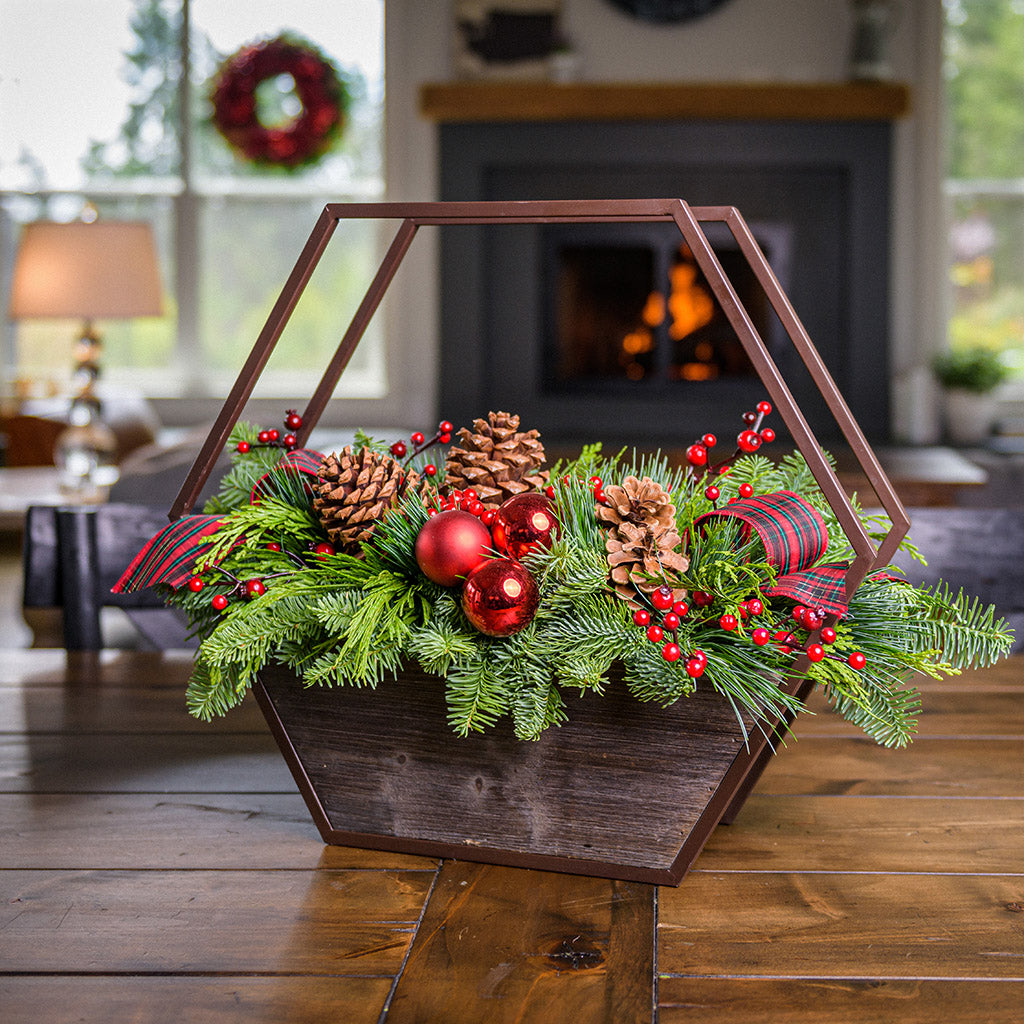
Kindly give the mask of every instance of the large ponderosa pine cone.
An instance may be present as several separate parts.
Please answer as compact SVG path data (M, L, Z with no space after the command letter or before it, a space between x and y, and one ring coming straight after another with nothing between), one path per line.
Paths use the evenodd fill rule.
M461 443L451 449L447 460L445 486L462 490L475 489L479 500L486 508L496 508L509 497L528 491L542 489L547 485L548 473L539 469L546 457L537 430L519 432L519 416L502 412L490 412L487 419L474 419L472 430L463 427L458 433Z
M673 588L674 601L684 600L686 590L678 585L676 575L688 569L689 559L677 550L681 543L681 538L675 527L675 509L667 494L659 484L646 477L641 480L628 476L622 485L610 485L604 488L605 503L597 506L597 518L610 527L606 542L607 558L610 569L610 583L616 594L635 608L640 606L637 601L638 591L648 595L665 583Z
M325 456L320 466L314 490L314 509L336 550L356 554L361 550L361 544L371 536L378 522L382 520L388 509L397 505L408 490L419 483L418 476L403 469L399 463L389 456L364 448L354 452L350 446L338 453Z

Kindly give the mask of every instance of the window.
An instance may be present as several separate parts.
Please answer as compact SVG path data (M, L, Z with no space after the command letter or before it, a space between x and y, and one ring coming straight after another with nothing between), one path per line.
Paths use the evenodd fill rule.
M383 70L383 0L243 0L0 0L0 245L4 304L20 224L36 219L73 220L88 201L106 218L148 219L157 233L168 312L163 318L104 324L104 379L109 387L131 387L153 397L222 397L239 370L325 201L375 201L383 196L382 150ZM244 45L283 32L298 34L333 59L345 76L354 99L341 143L321 163L301 171L264 170L234 156L210 122L209 83L221 61ZM338 342L378 262L379 248L374 222L341 224L264 374L258 395L301 399L308 394ZM6 323L0 377L32 391L60 390L70 368L70 324ZM382 338L373 323L339 386L338 394L375 399L386 392ZM274 80L283 117L295 102L286 81Z
M955 348L980 346L1000 351L1020 384L1024 385L1024 0L945 0L945 66L948 119L948 159L946 189L950 215L950 300L949 343Z

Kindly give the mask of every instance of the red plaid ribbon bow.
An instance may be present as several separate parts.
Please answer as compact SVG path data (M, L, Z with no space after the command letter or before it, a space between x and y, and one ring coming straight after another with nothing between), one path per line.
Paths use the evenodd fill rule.
M771 494L738 500L704 515L694 522L696 526L712 518L732 518L740 521L744 543L754 532L764 547L767 560L778 572L774 586L764 591L767 596L787 597L799 603L844 616L848 610L845 588L847 564L842 562L817 563L828 547L827 529L821 515L803 498L794 492L782 491Z
M222 516L197 514L186 516L170 523L155 535L134 558L112 589L114 593L131 592L161 583L177 588L191 578L196 563L210 546L209 537L220 527ZM278 467L291 469L300 474L316 476L322 457L321 453L308 449L297 449L285 454L278 463ZM261 497L273 493L272 476L268 475L261 478L252 489L251 501L254 505Z

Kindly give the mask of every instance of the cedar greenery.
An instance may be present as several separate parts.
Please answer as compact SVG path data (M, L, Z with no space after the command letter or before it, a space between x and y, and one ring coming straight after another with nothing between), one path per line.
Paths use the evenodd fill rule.
M799 709L783 686L793 678L792 655L777 643L758 647L749 640L754 620L726 633L715 622L723 612L738 614L740 602L759 596L768 610L757 624L781 626L791 603L763 597L775 576L756 540L744 544L726 519L693 532L693 520L711 509L703 483L658 453L603 455L599 444L585 447L578 458L552 467L550 478L562 531L549 549L531 552L523 560L537 581L542 600L529 626L508 638L492 638L473 629L461 612L457 594L426 580L414 559L414 539L428 516L420 496L411 494L387 514L359 556L313 554L317 543L326 540L299 473L275 468L278 451L253 445L249 452L237 453L237 442L256 439L257 428L242 423L231 433L232 466L206 510L225 516L199 566L206 585L199 594L184 586L167 596L187 611L201 641L186 698L190 713L207 720L239 704L261 667L274 661L293 669L307 686L383 686L406 664L415 664L444 686L451 729L463 736L490 728L508 715L518 738L535 739L570 715L572 694L624 684L637 699L667 705L709 685L730 702L745 733L760 721ZM967 667L989 664L1009 650L1013 635L995 611L944 585L919 589L888 577L868 579L854 595L830 651L843 658L859 650L868 661L860 672L836 657L809 664L804 672L821 686L832 708L882 745L903 746L912 738L920 701L912 680L915 674L955 673ZM596 518L588 477L608 480L649 476L671 492L679 535L689 539L686 587L716 594L715 606L684 618L678 633L679 646L704 650L708 669L694 681L681 662L668 662L633 622L631 610L609 590L604 530ZM830 535L829 560L849 556L842 531L801 455L789 455L776 464L757 454L740 457L717 482L724 503L748 482L760 493L794 490L821 512ZM251 600L231 600L223 615L209 605L213 594L237 596L238 580L263 579L267 592ZM869 535L883 536L888 523L858 511ZM362 434L357 442L385 452L387 446ZM265 477L261 498L251 505L252 488Z

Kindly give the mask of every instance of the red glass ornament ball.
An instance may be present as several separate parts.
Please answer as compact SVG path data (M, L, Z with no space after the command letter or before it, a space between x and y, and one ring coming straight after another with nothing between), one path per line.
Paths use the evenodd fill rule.
M674 642L670 642L663 647L662 654L663 659L667 662L673 662L678 661L682 653L681 649L678 644Z
M520 559L530 551L539 548L550 548L559 531L559 523L552 500L540 492L526 492L507 499L498 509L491 525L491 533L495 548L513 559Z
M747 430L740 433L737 438L737 445L741 451L748 454L756 451L761 446L761 438L759 434L752 430Z
M856 670L862 670L866 665L866 658L864 654L860 652L852 652L847 659L849 665Z
M703 445L697 444L693 444L686 449L686 457L689 464L696 467L706 465L708 460L707 450Z
M662 585L654 591L650 596L651 602L656 609L664 611L672 607L674 600L674 596L672 590L666 585Z
M200 577L196 576L191 578L188 583L188 587L192 592L197 593L204 589L205 583Z
M486 559L467 576L462 593L462 606L464 614L473 626L486 635L501 637L511 635L525 628L533 618L539 602L539 590L530 572L520 563L508 558Z
M237 445L236 450L240 453L244 454L249 452L251 447L249 442L245 441L240 441Z
M633 615L633 621L636 626L647 627L650 623L650 613L645 609L637 609Z
M456 509L449 509L429 518L420 530L414 546L415 556L419 567L429 579L443 586L454 586L486 560L491 544L490 532L480 520L468 512Z
M211 604L214 609L218 611L222 611L227 608L229 602L227 597L222 594L216 594L211 600Z

